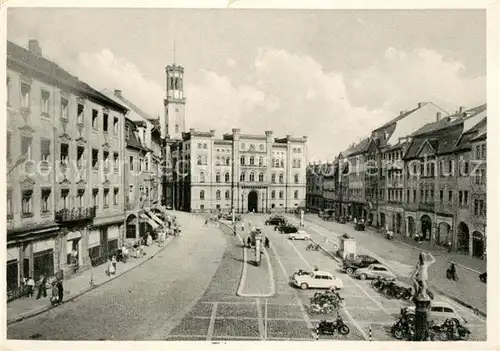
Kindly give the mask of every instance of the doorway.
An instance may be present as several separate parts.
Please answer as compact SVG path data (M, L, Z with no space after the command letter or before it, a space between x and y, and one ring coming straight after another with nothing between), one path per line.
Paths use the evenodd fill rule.
M258 211L258 195L256 191L251 191L248 196L248 207L247 207L249 212L253 212L257 213Z

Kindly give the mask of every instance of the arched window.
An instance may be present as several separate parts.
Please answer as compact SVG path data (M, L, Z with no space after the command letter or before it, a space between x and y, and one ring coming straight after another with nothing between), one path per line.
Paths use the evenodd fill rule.
M205 176L204 172L200 172L199 178L200 180L200 182L205 182Z
M296 174L294 176L294 183L299 183L299 176L300 175Z
M280 161L280 167L283 168L284 168L284 161L282 158Z
M276 183L276 175L274 172L272 175L272 183Z
M216 193L216 199L219 200L220 200L221 196L221 194L220 190L217 190Z
M226 184L227 183L230 181L230 177L229 173L226 172L224 176Z
M263 182L264 180L264 175L261 171L261 173L259 173L259 182Z
M240 163L241 165L245 165L245 158L246 157L242 156L240 158Z
M217 172L216 175L216 181L218 184L221 180L221 176L220 172Z
M205 196L205 194L204 190L201 190L200 193L200 200L204 200Z
M283 183L284 181L284 176L282 172L279 176L279 183Z
M292 162L292 167L295 168L296 168L296 159L293 159Z
M254 165L255 158L253 157L255 156L250 156L249 164L252 165Z
M259 166L263 166L263 157L261 157L263 156L259 157Z
M220 160L218 156L215 164L216 166L220 166Z
M297 159L297 168L301 168L301 159Z
M197 157L197 165L202 165L202 157L203 156L199 155Z
M230 165L230 159L228 156L226 159L226 165Z
M225 199L228 200L230 199L230 192L231 191L227 190L225 192Z
M243 171L240 175L240 181L245 181L245 174Z
M294 199L298 199L299 195L299 194L298 190L295 190L294 193Z
M279 199L283 199L283 191L280 191L279 194Z
M255 180L255 176L253 172L251 172L250 175L250 179L249 180L250 182L254 182Z
M275 199L276 195L275 190L272 190L271 193L271 199Z

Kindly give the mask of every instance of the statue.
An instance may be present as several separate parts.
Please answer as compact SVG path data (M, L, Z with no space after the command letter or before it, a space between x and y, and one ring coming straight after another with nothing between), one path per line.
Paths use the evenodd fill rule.
M416 268L412 276L412 279L414 283L415 298L419 300L431 300L427 293L428 268L435 262L435 258L433 257L431 253L426 253L422 251L419 255L419 260L416 266ZM430 259L426 259L427 256Z

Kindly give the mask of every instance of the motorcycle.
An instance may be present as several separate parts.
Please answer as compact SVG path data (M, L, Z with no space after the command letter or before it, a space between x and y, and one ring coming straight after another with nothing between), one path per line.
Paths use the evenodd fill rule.
M459 340L467 340L471 334L470 330L466 327L460 324L459 320L455 318L446 319L444 323L442 324L440 329L439 338L441 341L445 341L452 340L452 341Z
M480 281L484 283L488 282L487 281L487 272L485 272L479 275L479 277Z
M380 277L376 277L376 278L372 280L371 285L376 291L380 291L384 289L388 284L394 280L394 279Z
M323 320L317 325L316 330L316 334L319 335L324 334L328 335L332 335L337 331L342 335L347 335L350 331L349 327L345 324L341 316L337 316L337 318L335 321L331 321Z
M327 304L320 305L316 303L313 303L309 305L308 312L311 314L330 314L339 310L339 306L326 303Z
M403 289L403 292L401 298L408 301L409 300L413 297L412 290L412 288L405 288L407 289Z
M391 328L391 333L396 339L401 340L405 338L408 340L413 340L415 333L414 318L410 315L406 315L403 311L398 320L393 325Z
M306 251L319 251L320 247L318 244L314 244L313 243L309 244L306 248Z
M458 281L459 278L457 273L455 272L457 271L452 271L452 270L448 268L446 272L446 275L447 279L451 280Z

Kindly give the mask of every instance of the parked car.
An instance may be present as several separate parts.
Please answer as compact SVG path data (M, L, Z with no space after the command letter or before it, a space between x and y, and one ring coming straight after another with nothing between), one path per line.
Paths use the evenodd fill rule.
M467 322L463 317L458 314L452 306L444 302L436 301L438 302L432 301L431 306L429 312L428 319L433 321L436 324L442 324L446 319L450 319L455 318L462 324L467 323ZM405 312L409 315L415 315L415 306L410 305L403 308Z
M344 270L349 274L353 274L357 269L361 268L365 268L372 264L379 264L380 262L376 259L371 256L367 255L359 255L353 260L344 260L343 263L343 270Z
M310 240L310 235L304 230L299 230L295 233L289 233L288 235L288 239L293 240Z
M379 264L370 264L369 266L364 268L360 268L354 271L355 276L362 280L369 279L373 279L377 277L389 278L396 279L396 275L389 270L386 266Z
M343 289L343 284L342 280L334 276L330 273L325 271L315 271L305 275L294 275L294 285L304 290L311 288L324 288L328 289L330 288L339 289Z
M265 221L265 225L273 225L275 226L286 223L286 219L282 216L280 215L271 216L271 217Z
M295 226L290 224L285 223L283 224L276 226L274 230L277 231L278 231L283 234L296 233L297 233L299 229Z

